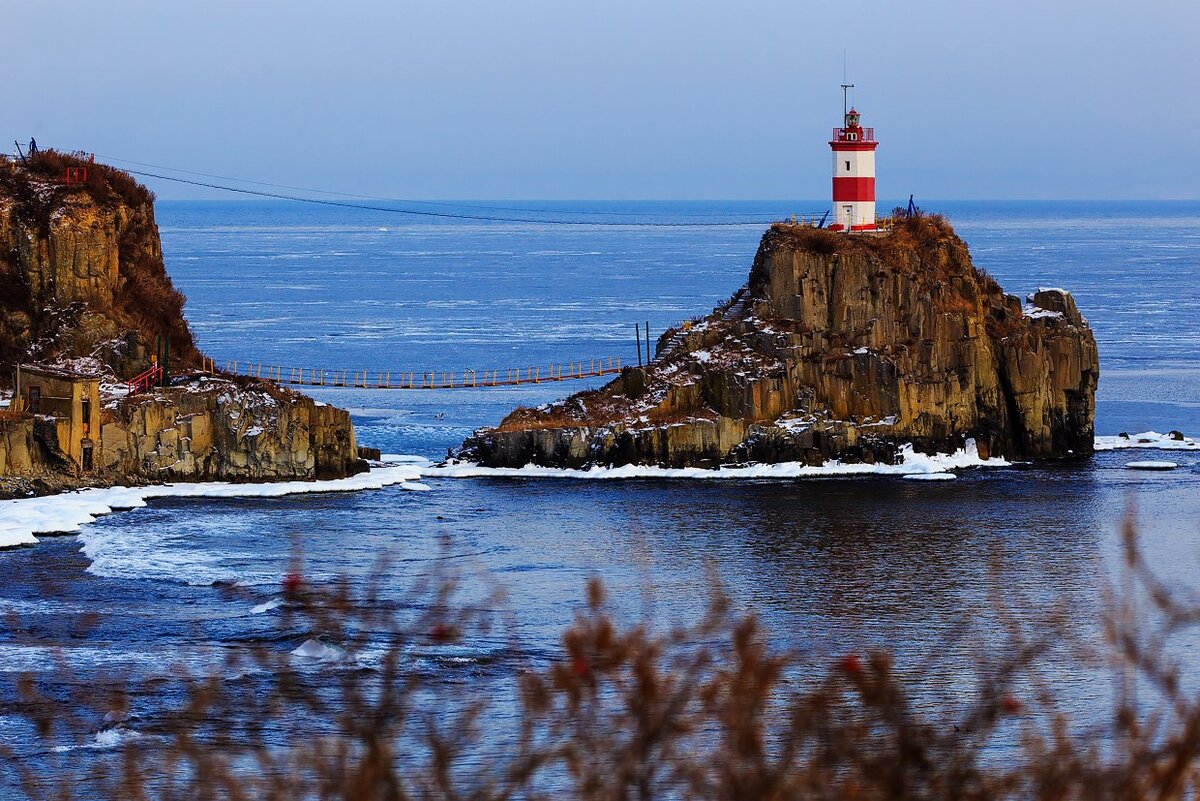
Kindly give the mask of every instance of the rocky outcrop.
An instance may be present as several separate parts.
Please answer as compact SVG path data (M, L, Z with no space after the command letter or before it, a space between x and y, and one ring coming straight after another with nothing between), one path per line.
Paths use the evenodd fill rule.
M47 360L92 355L99 347L117 373L127 372L146 360L161 336L170 342L172 357L180 366L196 361L199 355L182 313L184 298L172 285L164 267L151 193L125 173L100 164L86 163L50 152L26 164L0 163L0 351L0 363L12 364L19 359ZM69 163L88 169L86 183L66 184L59 177Z
M348 412L266 384L243 389L223 379L200 378L150 395L139 395L109 409L101 426L100 469L149 480L209 480L248 481L339 478L368 469L358 454Z
M1092 453L1095 390L1099 371L1095 339L1067 291L1040 289L1023 303L973 267L967 247L942 218L922 217L902 222L886 234L848 236L802 226L775 224L765 233L745 288L712 315L664 335L649 367L628 370L610 385L536 410L518 409L494 429L483 429L465 443L459 456L493 466L536 464L573 467L635 463L681 466L750 462L894 461L904 442L926 452L951 451L973 437L983 453L1018 459L1082 456Z
M200 480L254 481L339 478L367 469L358 456L349 413L263 383L206 376L180 382L178 376L203 363L183 314L184 299L166 274L154 213L152 194L123 171L51 151L19 164L0 157L0 386L13 387L14 365L37 360L80 376L78 366L86 363L88 374L107 383L105 410L99 427L83 417L82 403L71 397L56 398L52 414L23 414L20 403L0 412L0 496L24 493L34 480L42 491L88 483ZM172 385L124 398L124 381L147 367L160 340L169 344Z

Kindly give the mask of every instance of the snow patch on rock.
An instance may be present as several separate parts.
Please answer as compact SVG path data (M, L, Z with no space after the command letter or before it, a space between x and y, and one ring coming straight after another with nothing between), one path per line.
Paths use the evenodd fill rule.
M1136 434L1123 434L1115 436L1095 436L1095 451L1109 451L1122 449L1196 450L1200 450L1200 444L1195 439L1181 435L1175 436L1177 432L1163 434L1153 431L1149 431Z

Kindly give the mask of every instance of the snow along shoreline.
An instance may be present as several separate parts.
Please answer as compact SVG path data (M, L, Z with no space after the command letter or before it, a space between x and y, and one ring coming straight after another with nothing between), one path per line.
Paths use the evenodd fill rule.
M35 534L72 533L99 517L116 511L144 507L150 499L168 497L193 498L270 498L296 494L372 490L395 485L414 490L427 490L428 486L419 483L420 473L412 463L379 467L347 478L324 481L292 481L255 484L249 483L202 482L130 487L92 488L46 496L0 501L0 549L38 544Z
M668 468L644 465L626 465L618 467L593 467L586 469L549 468L530 464L521 468L490 468L471 463L450 462L439 465L430 463L421 467L421 475L425 477L470 478L559 478L591 480L638 479L692 479L715 480L744 479L784 479L867 476L922 477L936 474L952 477L952 470L980 467L1009 467L1011 463L1001 458L981 459L974 440L968 440L965 448L954 453L929 456L917 452L909 445L901 446L901 463L893 465L882 464L842 463L834 460L818 466L795 462L750 465L741 467L695 468Z
M471 463L436 464L421 456L387 455L368 472L331 481L296 481L255 484L239 484L212 482L87 489L40 497L0 501L0 549L37 544L36 534L74 533L100 516L120 510L144 507L149 499L167 497L212 498L279 497L295 494L373 490L396 485L409 490L429 490L420 478L544 478L584 480L671 479L727 480L734 479L797 479L831 477L887 476L915 480L951 480L959 469L1009 467L1011 463L1002 459L981 459L973 440L968 440L967 447L955 453L929 456L915 452L909 445L901 448L902 463L894 465L843 464L834 460L818 467L795 462L718 468L666 468L651 466L594 467L586 470L559 469L531 465L521 468L487 468ZM1191 438L1176 439L1154 431L1128 436L1096 436L1096 451L1124 449L1200 450L1200 444Z

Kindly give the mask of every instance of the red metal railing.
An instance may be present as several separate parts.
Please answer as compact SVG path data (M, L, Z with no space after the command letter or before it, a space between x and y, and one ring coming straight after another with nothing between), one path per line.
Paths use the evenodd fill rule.
M156 364L149 368L128 381L127 385L129 394L135 394L146 391L153 386L162 380L163 372L162 367Z
M874 128L868 128L848 129L846 128L833 128L832 141L849 141L874 142ZM857 134L858 138L854 140L846 139L847 132Z
M66 185L75 185L88 183L88 169L84 167L73 166L65 168L63 174L59 177L59 182Z

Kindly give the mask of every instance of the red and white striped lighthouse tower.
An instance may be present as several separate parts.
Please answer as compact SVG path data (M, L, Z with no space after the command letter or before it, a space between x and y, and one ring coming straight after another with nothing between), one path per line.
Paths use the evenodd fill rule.
M878 144L875 140L873 128L861 128L859 113L853 108L846 109L846 90L853 85L843 85L844 101L844 127L834 129L831 144L833 159L832 197L833 201L833 222L829 230L868 231L876 229L875 177L875 151Z

